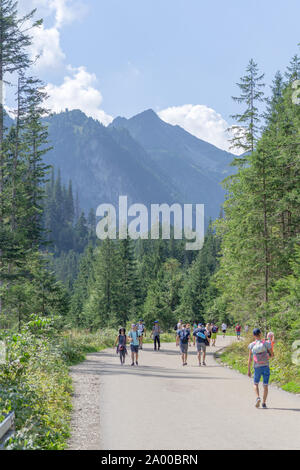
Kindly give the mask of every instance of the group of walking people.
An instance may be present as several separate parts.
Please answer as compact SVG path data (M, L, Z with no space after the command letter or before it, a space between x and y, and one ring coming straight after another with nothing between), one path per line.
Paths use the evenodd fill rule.
M146 338L146 328L142 319L136 324L132 324L131 329L126 336L126 328L120 328L118 336L117 336L115 345L117 348L117 354L119 354L121 365L125 364L125 360L127 353L127 344L131 345L130 346L131 356L131 366L138 366L138 362L139 350L143 350L143 339ZM154 350L159 352L160 348L160 341L161 329L159 323L159 321L155 321L152 329L151 336L154 341Z
M191 347L191 343L193 339L193 346L197 347L198 364L200 365L206 366L206 347L211 346L215 347L216 345L217 334L219 330L218 326L213 323L208 323L205 325L201 323L193 322L193 333L191 333L191 327L189 323L183 323L180 319L176 327L176 345L180 347L181 354L182 358L182 362L183 366L187 365L188 348ZM226 329L222 332L226 335Z
M253 340L249 345L248 370L248 377L252 376L251 370L252 362L254 363L254 386L256 397L255 405L258 409L262 403L262 408L267 408L268 387L270 378L270 369L269 362L270 358L274 357L274 334L270 331L265 340L259 328L253 330ZM180 347L182 362L183 367L187 365L188 350L193 340L193 346L197 347L198 366L206 366L206 350L207 346L216 346L216 342L217 334L219 329L217 325L213 323L203 324L194 322L192 329L189 323L184 323L180 320L176 326L176 346ZM131 356L131 366L138 366L138 362L139 350L143 349L143 338L146 337L146 329L142 319L136 324L132 324L131 329L127 336L125 328L120 328L119 333L116 339L117 353L120 357L121 365L124 365L127 352L127 344L130 344ZM151 333L154 343L154 350L159 352L161 329L158 321L154 321ZM240 340L242 327L238 323L235 328L237 339ZM260 397L259 384L262 377L263 383L263 397ZM221 327L223 336L225 338L227 326L224 322ZM249 329L245 327L245 333Z

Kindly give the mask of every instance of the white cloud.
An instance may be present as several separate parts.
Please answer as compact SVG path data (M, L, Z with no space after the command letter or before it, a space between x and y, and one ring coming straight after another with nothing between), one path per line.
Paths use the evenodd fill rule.
M62 49L60 39L61 31L64 26L82 18L87 11L87 7L83 0L20 0L21 14L27 13L32 9L37 8L36 18L44 17L48 19L47 23L53 25L46 27L43 25L32 30L33 40L30 52L33 60L39 55L34 67L39 73L45 69L50 69L64 73L63 82L59 85L55 85L50 83L46 85L46 91L49 97L46 104L49 109L54 112L59 112L63 111L67 108L71 110L76 109L80 109L89 116L94 118L107 125L114 119L99 108L103 100L101 93L95 86L98 83L95 74L89 73L84 66L73 68L69 65L66 65L66 55Z
M100 109L103 99L100 91L93 86L97 81L95 74L92 74L87 71L85 67L73 68L69 66L68 70L69 74L65 76L62 84L58 86L49 83L46 87L46 92L48 93L49 97L47 104L52 111L57 112L63 111L67 108L71 110L78 109L82 110L86 115L98 120L107 126L113 119L113 118Z
M66 24L71 23L75 20L81 19L84 15L88 9L85 2L82 0L19 0L19 9L22 14L26 13L33 9L37 8L38 12L38 16L44 17L54 16L55 20L55 28L60 28Z
M62 65L66 57L62 49L60 42L60 32L63 26L83 17L87 9L86 5L80 0L19 0L20 15L27 13L33 9L37 8L36 18L52 18L53 26L46 28L43 24L40 28L35 28L32 32L33 41L30 50L32 60L38 56L40 57L35 66L36 69L53 68L57 68Z
M66 57L65 53L62 50L60 44L60 34L59 30L55 28L51 28L45 29L43 25L42 26L33 30L32 34L33 38L33 42L31 48L31 55L33 60L39 55L38 59L36 63L36 67L41 69L44 68L57 68L63 65Z
M81 19L86 12L87 8L85 4L81 1L67 0L50 0L50 8L55 11L56 28L59 28L68 23L72 23L74 20Z
M204 105L198 105L186 104L188 105L170 107L159 112L158 113L161 119L173 125L178 125L185 129L185 130L199 138L216 146L221 149L232 152L229 141L230 137L230 133L228 131L229 125L223 118L223 117L214 110Z

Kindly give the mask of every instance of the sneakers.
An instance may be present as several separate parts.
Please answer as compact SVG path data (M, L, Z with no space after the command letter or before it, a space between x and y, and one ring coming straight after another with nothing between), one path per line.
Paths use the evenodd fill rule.
M203 366L206 366L206 364L207 363L203 362Z
M262 406L262 408L267 409L267 407L266 403L263 403Z
M259 396L256 400L256 405L255 403L256 408L259 408L261 403L261 399Z
M135 365L134 362L130 365L133 366Z
M138 362L136 360L136 366L138 366Z

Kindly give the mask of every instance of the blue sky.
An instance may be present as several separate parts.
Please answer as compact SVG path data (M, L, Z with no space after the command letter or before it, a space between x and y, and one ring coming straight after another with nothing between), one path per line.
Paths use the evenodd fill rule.
M223 146L220 134L231 121L230 116L236 110L230 97L238 93L235 84L243 73L250 58L254 58L266 76L268 85L278 69L284 70L292 56L299 51L297 45L300 41L300 0L249 0L245 2L238 0L93 0L20 0L21 7L37 6L45 19L43 31L36 35L35 50L43 49L41 63L37 67L37 72L49 86L53 109L80 107L87 113L101 120L106 124L114 117L121 115L128 117L151 107L169 122L182 124L198 136L213 140L215 135L211 128L216 122L216 145Z

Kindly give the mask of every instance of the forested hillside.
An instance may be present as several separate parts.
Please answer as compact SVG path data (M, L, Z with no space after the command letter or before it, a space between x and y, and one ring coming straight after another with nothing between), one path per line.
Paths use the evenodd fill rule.
M294 82L300 78L300 58L295 55L283 77L278 71L271 87L271 96L267 101L266 111L262 117L259 111L259 105L264 99L263 75L259 73L257 65L251 60L239 86L242 94L237 98L243 110L237 118L238 125L242 125L246 131L246 138L242 140L236 139L234 144L241 146L248 154L242 158L236 160L237 174L226 179L224 184L228 192L228 196L224 205L225 217L217 223L218 233L222 240L221 249L220 268L214 279L214 283L219 292L213 304L220 305L236 320L253 324L259 324L266 330L271 327L292 338L299 335L300 318L299 291L297 277L299 270L300 199L300 106L295 103Z

